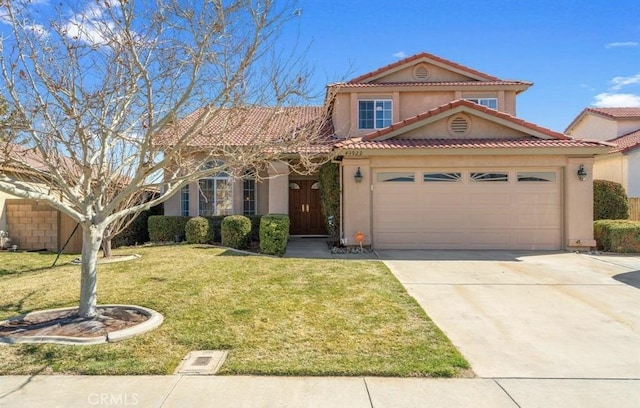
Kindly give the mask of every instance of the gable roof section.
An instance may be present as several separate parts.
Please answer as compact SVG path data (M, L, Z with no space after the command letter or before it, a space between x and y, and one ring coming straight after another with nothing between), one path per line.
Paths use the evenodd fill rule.
M500 81L499 78L492 76L470 68L428 53L422 52L362 75L350 80L347 84L356 84L369 83L384 76L397 71L406 67L422 61L431 63L435 65L467 76L477 81Z
M489 120L528 134L539 139L571 139L568 136L534 124L505 113L465 100L457 100L415 116L393 124L386 128L369 133L363 137L363 141L377 141L386 140L395 137L400 137L403 133L458 113L463 112L482 117Z
M570 132L586 115L593 115L610 120L640 119L640 107L613 107L607 108L591 107L587 107L575 117L565 130L566 133Z
M626 153L630 151L635 149L640 148L640 129L634 131L614 139L607 141L617 146L608 153Z

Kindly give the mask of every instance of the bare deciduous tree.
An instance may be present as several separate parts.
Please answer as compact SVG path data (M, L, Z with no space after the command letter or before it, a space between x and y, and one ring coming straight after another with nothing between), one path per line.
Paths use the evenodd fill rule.
M277 37L283 23L296 14L290 5L277 5L271 0L116 0L88 2L58 1L53 5L25 0L0 0L0 30L2 34L0 67L5 97L17 120L4 125L5 145L4 164L32 170L23 178L0 173L0 190L19 197L44 201L75 219L83 230L83 240L79 316L92 318L97 312L97 257L104 237L118 222L166 200L188 183L224 170L266 166L270 161L290 159L295 151L300 168L311 170L318 150L315 146L327 123L327 109L320 109L315 116L301 122L298 115L285 119L294 109L275 109L304 100L309 73L293 52L279 51ZM251 120L251 106L271 106L261 123L263 131L236 143L227 136ZM224 157L224 169L201 165L215 157ZM148 201L138 199L142 191L155 190L160 194Z

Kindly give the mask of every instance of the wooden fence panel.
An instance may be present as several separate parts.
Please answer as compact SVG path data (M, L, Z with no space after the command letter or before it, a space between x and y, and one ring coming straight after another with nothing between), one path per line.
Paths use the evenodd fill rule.
M640 197L631 197L627 200L629 200L629 219L635 221L640 221Z
M82 250L82 230L79 226L76 230L77 222L65 213L59 212L59 235L58 240L59 246L58 250L60 250L65 243L69 240L69 241L63 251L64 253L79 254Z

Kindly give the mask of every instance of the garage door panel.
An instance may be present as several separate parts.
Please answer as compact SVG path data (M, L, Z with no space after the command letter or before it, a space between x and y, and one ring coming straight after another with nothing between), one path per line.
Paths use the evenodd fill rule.
M463 180L455 182L423 182L419 180L409 183L378 183L374 186L373 201L373 244L379 248L454 249L560 249L562 232L562 202L560 170L553 170L557 176L554 182L517 182L515 176L517 169L511 169L509 182L479 182L469 181L469 170L463 173ZM420 175L423 170L412 168L406 170ZM495 172L505 172L501 169Z

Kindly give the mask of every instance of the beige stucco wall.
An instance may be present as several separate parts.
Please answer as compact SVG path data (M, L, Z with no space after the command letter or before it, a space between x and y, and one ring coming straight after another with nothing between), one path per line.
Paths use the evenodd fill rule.
M627 179L627 193L629 197L640 197L640 149L635 149L625 155L626 160L627 172L628 175L632 175Z
M560 167L564 174L564 213L563 238L567 248L587 248L594 245L592 224L593 204L592 178L593 172L593 159L588 157L584 158L568 158L562 155L448 155L394 156L390 154L361 158L345 158L342 163L343 179L343 232L348 245L354 245L354 234L359 231L364 233L367 239L365 244L371 244L372 226L372 169L380 167L399 169L409 167L434 168L434 169L475 167L480 168L513 167L533 169L538 168ZM584 165L588 175L587 181L580 181L576 174L580 164ZM353 176L359 166L364 178L361 183L356 183Z
M568 249L574 248L593 247L597 244L593 238L593 158L567 158L567 164L564 168L565 176L565 231L566 245ZM583 165L587 173L587 177L584 181L580 181L576 175L580 165Z
M470 79L467 76L444 69L433 64L425 63L424 65L426 66L430 74L426 82L460 81L465 81ZM383 83L406 82L417 82L416 78L413 75L413 66L400 70L372 82Z
M445 91L443 92L404 92L400 94L399 103L399 112L400 116L396 122L402 120L412 117L443 105L455 99L455 92L451 91Z
M470 128L469 133L462 138L467 139L477 139L481 138L502 139L524 136L528 136L525 133L516 131L512 129L473 115L464 113L463 115L469 120ZM449 118L445 118L414 130L402 134L402 139L420 139L427 138L450 139L459 139L462 137L451 135L448 130L448 122Z
M289 214L289 176L290 170L287 164L277 162L273 162L268 169L269 180L268 203L268 213L273 214Z
M617 121L618 127L616 136L621 136L636 130L640 129L640 119L620 119Z
M596 157L594 165L593 175L594 179L599 179L613 181L622 184L627 190L627 178L626 157L621 154L611 154L609 155L604 155Z
M0 191L0 230L5 231L7 231L7 227L6 206L6 200L9 199L16 198L16 197Z
M571 129L567 133L577 139L582 139L604 141L609 140L616 137L617 131L617 126L615 121L592 115L586 115Z
M342 188L343 194L343 214L342 221L343 237L345 245L357 245L354 237L357 232L362 232L365 236L365 241L362 245L371 245L372 241L372 236L371 219L372 215L371 196L371 180L372 174L369 159L351 159L345 158L342 163L343 184ZM363 178L362 182L357 183L353 177L359 167Z

